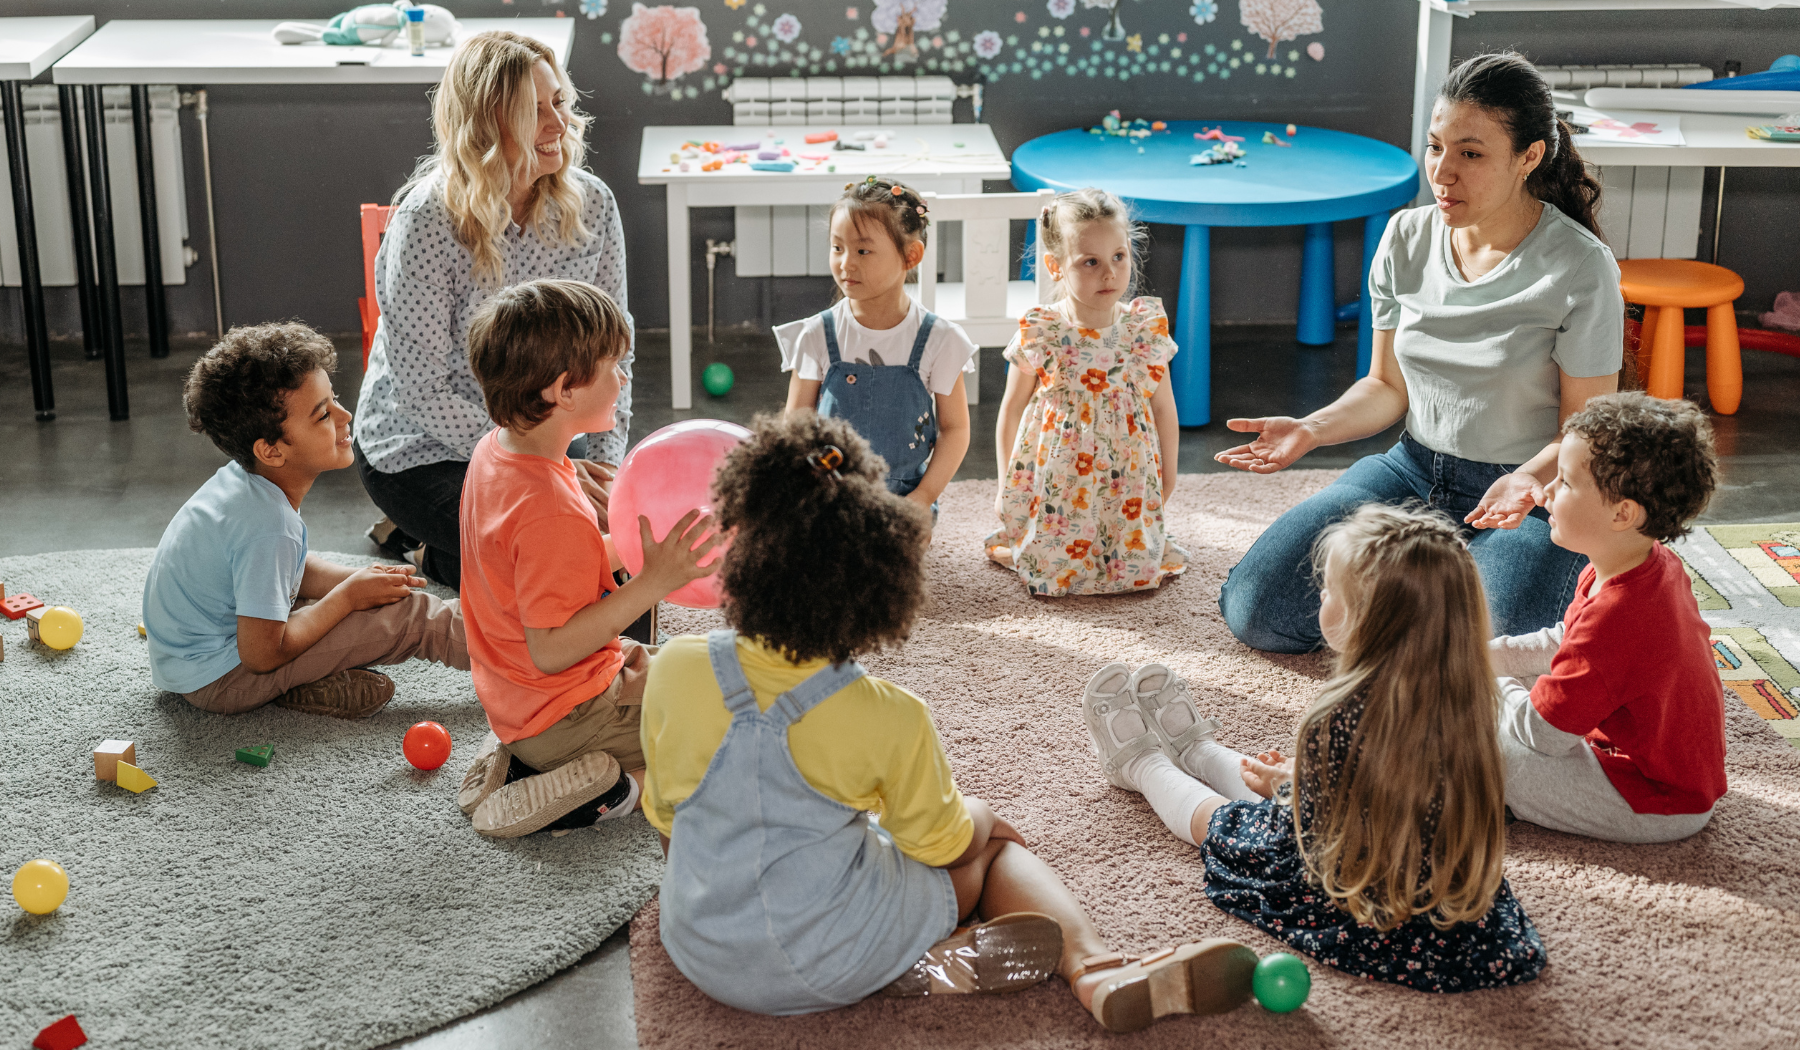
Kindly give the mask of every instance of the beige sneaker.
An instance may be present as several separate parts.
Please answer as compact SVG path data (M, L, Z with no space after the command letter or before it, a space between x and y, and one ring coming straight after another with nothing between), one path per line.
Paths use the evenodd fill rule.
M472 814L487 798L504 785L511 761L510 750L489 730L462 782L457 795L457 802L464 815Z
M314 682L301 685L287 691L272 702L277 706L305 713L348 719L364 718L381 709L394 695L395 687L391 679L380 673L362 669L352 669L333 674Z
M472 815L473 826L480 834L497 838L520 837L542 829L562 816L602 795L616 784L621 773L617 760L608 753L595 750L555 769L506 784L478 804Z
M882 990L888 997L914 997L935 994L995 994L1022 991L1055 975L1063 950L1063 932L1057 921L1042 913L1020 912L1000 916L987 922L957 930L951 937L937 943L907 971Z

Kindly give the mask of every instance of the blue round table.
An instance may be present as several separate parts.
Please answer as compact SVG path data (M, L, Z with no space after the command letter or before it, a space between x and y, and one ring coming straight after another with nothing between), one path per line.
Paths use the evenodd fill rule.
M1022 192L1046 188L1060 192L1090 186L1107 189L1127 201L1140 221L1185 226L1182 283L1173 333L1180 349L1171 366L1171 379L1182 426L1197 426L1210 422L1210 227L1306 225L1299 307L1298 340L1307 345L1330 345L1336 317L1331 222L1365 218L1358 375L1367 374L1372 343L1366 274L1391 211L1411 201L1419 189L1419 169L1411 156L1399 148L1363 136L1302 126L1286 148L1262 142L1265 131L1286 139L1286 124L1174 121L1142 140L1069 129L1020 144L1012 156L1013 184ZM1219 144L1216 140L1197 140L1194 134L1215 125L1231 136L1243 136L1244 167L1231 162L1197 167L1190 158Z

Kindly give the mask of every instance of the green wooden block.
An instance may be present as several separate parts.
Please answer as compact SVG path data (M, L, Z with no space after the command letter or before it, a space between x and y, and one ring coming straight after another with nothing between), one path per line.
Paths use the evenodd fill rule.
M273 749L271 745L266 744L236 749L236 757L238 761L261 767L267 767L270 763Z

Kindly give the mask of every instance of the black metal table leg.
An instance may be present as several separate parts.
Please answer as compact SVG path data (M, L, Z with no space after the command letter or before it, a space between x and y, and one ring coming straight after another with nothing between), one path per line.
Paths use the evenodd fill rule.
M152 114L147 85L132 85L131 93L140 211L142 218L146 309L151 357L166 358L169 354L167 313L162 273L151 128Z
M77 89L71 85L58 85L62 139L70 202L75 268L85 355L90 360L102 357L102 342L97 314L91 227L89 218L87 184L80 141L81 114Z
M55 418L53 389L36 233L25 139L21 84L16 81L0 82L0 104L4 110L5 139L8 155L12 197L22 277L21 285L23 313L36 420L49 421Z
M129 413L114 235L105 131L104 103L101 85L86 85L84 91L88 158L98 269L97 302L106 368L106 378L110 417L115 421L128 419Z

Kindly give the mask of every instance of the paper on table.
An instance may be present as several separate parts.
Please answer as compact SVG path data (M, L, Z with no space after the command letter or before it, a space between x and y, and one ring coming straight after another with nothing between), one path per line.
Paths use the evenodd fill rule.
M1578 105L1572 109L1572 123L1587 126L1587 133L1576 137L1592 142L1610 142L1633 145L1660 146L1683 146L1686 142L1680 128L1681 117L1674 113L1615 109L1602 111Z

